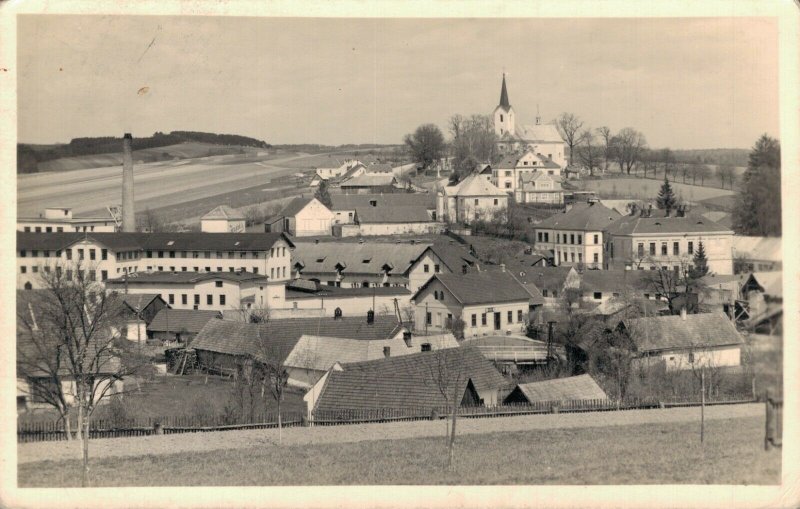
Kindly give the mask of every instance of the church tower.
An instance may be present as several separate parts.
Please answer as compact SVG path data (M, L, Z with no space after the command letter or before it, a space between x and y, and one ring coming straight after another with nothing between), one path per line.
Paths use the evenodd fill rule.
M493 114L495 131L498 137L502 137L509 132L513 136L515 133L515 113L509 102L505 78L505 72L503 75L501 92L499 105L495 109Z

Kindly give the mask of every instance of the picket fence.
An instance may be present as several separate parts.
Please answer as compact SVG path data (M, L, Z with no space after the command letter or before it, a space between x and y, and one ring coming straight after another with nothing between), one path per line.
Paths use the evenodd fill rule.
M251 429L277 428L277 413L255 415L249 423L233 423L224 416L178 416L158 418L116 420L102 419L90 421L90 438L110 438L144 436L163 434ZM700 406L700 401L682 400L630 399L622 402L608 399L593 399L507 404L492 406L465 406L458 409L459 418L483 418L535 414L611 411L662 408L685 406ZM451 410L445 406L417 406L400 408L316 410L308 423L303 412L281 412L282 427L291 427L311 425L324 426L379 422L430 420L448 418ZM27 422L19 421L18 426L18 443L60 440L66 440L62 422L55 421ZM717 405L750 403L755 401L751 395L734 396L706 400L705 405Z

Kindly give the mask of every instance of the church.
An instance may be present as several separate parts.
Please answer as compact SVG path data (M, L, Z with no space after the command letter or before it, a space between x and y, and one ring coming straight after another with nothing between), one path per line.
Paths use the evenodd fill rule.
M495 108L493 116L495 132L498 137L498 151L503 154L521 153L531 151L535 154L550 159L562 169L567 166L565 151L565 145L555 125L551 123L542 124L540 117L536 117L535 125L517 125L515 112L509 101L506 82L504 73L503 78L499 105Z

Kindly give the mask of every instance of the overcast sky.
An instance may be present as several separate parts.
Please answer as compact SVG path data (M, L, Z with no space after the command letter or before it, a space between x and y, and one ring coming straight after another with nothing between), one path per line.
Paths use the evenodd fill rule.
M607 125L615 131L630 125L644 133L651 147L694 148L749 148L764 131L778 138L777 22L766 18L624 19L343 19L86 16L37 16L18 17L19 141L35 143L67 142L73 137L112 135L150 136L155 131L190 130L247 135L273 143L398 143L419 124L433 122L444 129L451 114L491 113L498 102L502 71L506 70L510 101L522 123L533 124L537 107L546 122L565 110L577 114L592 127Z

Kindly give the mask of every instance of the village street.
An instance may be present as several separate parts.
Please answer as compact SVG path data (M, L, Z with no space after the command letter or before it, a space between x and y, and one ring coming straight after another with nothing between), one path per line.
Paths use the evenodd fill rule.
M683 407L683 408L532 415L510 417L458 419L456 435L631 425L655 423L672 423L697 421L699 429L700 407ZM277 445L278 429L254 430L172 434L156 436L102 439L92 439L90 445L90 457L94 459L108 457L127 457L221 450L244 449ZM444 436L447 420L439 420L331 426L286 428L282 432L283 446L352 442ZM18 464L50 460L57 461L81 458L80 441L60 441L18 444ZM765 414L763 404L714 405L705 409L705 418L710 420L761 417Z

